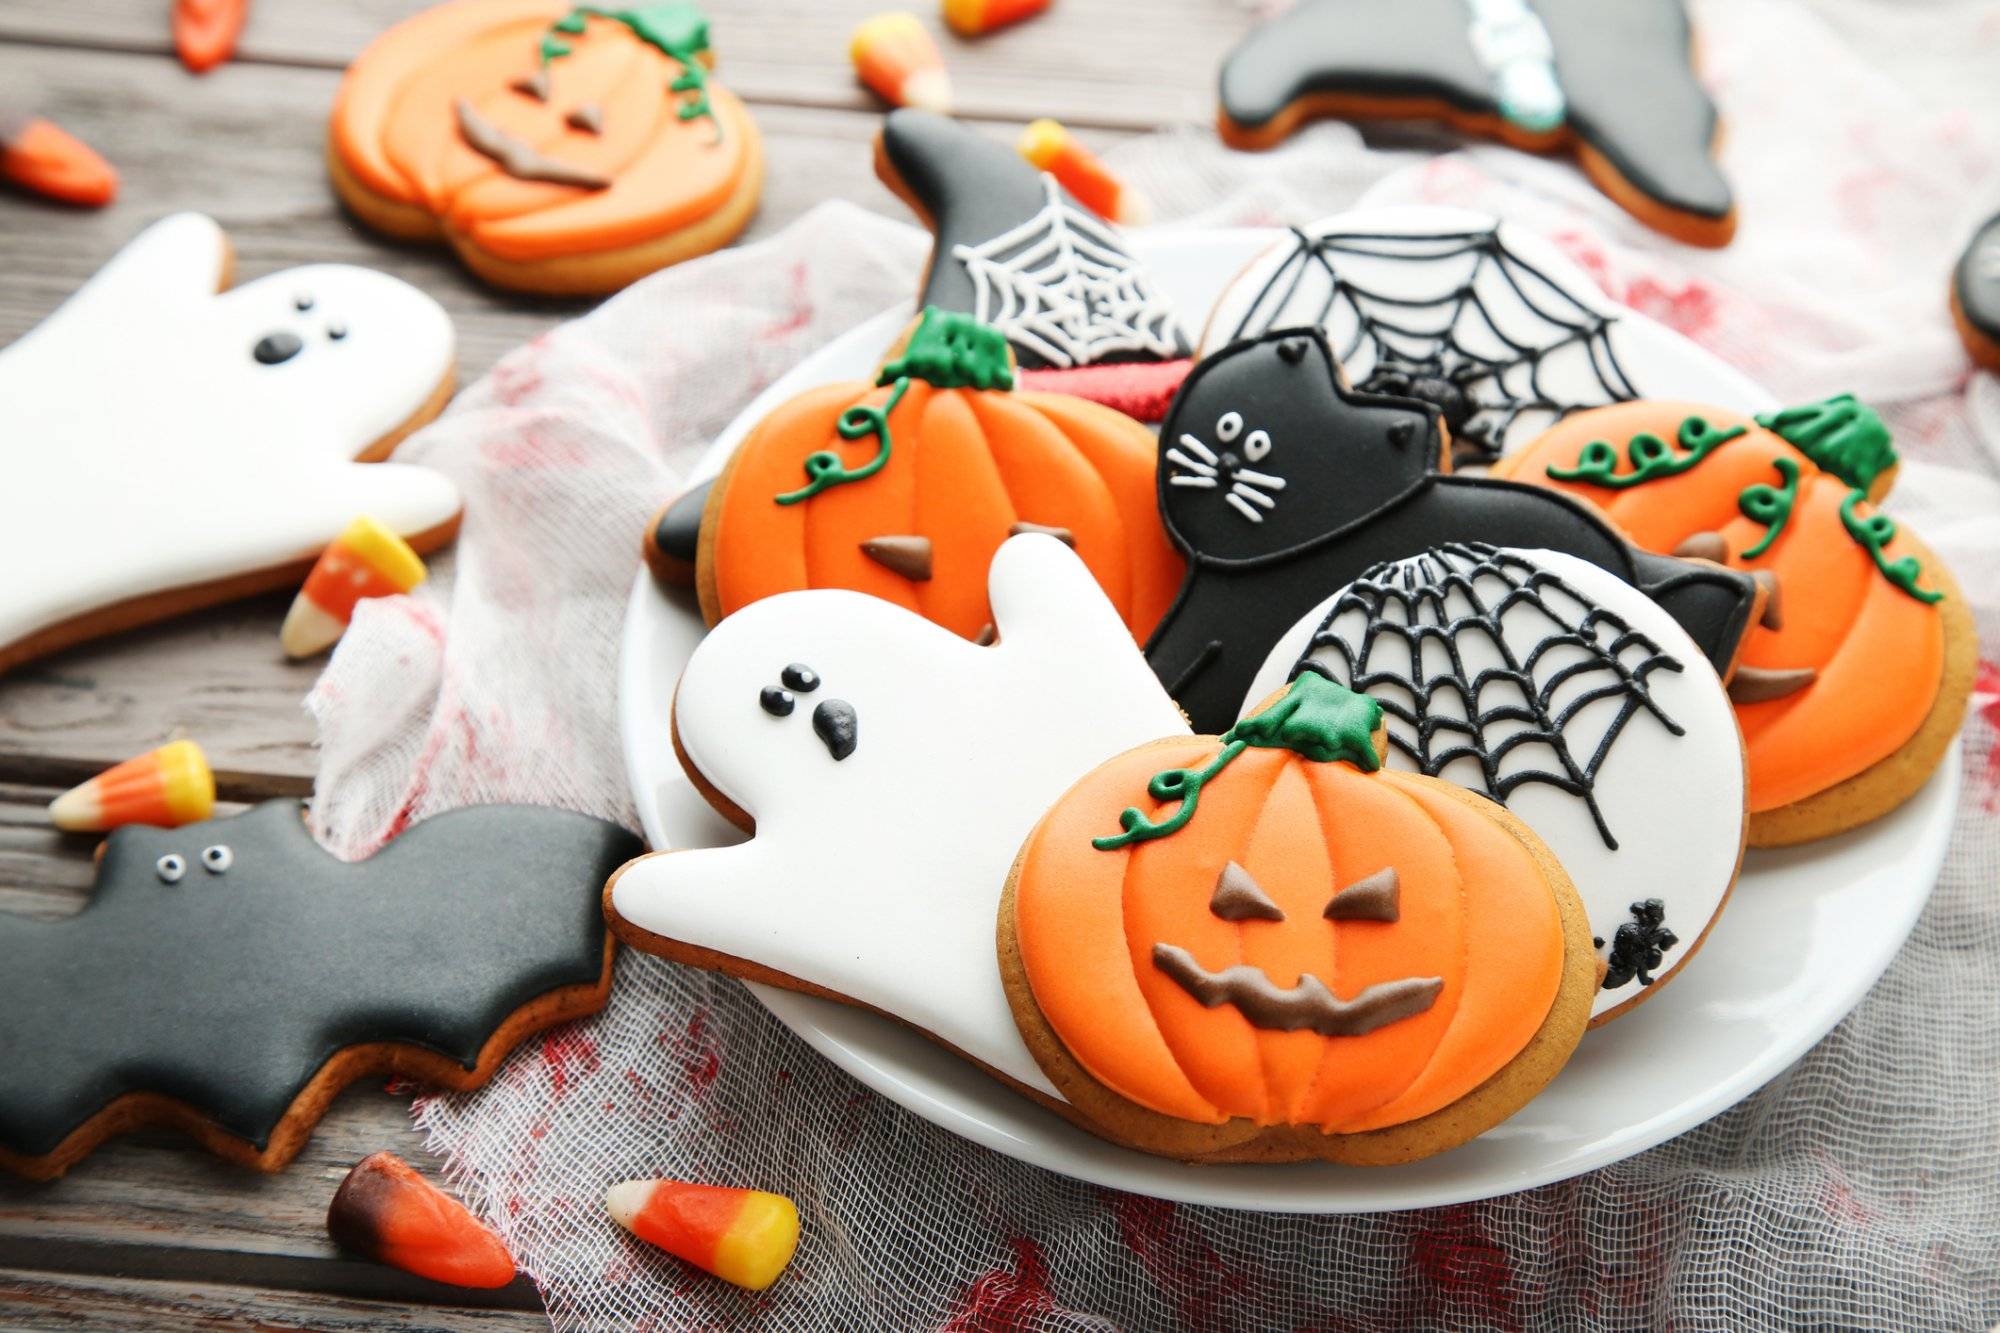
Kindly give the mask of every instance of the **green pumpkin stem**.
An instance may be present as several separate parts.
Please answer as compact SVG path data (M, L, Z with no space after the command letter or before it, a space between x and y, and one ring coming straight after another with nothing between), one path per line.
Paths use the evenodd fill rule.
M1898 461L1889 430L1876 412L1850 394L1839 395L1757 416L1757 423L1784 438L1823 470L1833 474L1852 487L1866 492L1880 475Z
M572 48L554 37L558 32L574 36L585 32L587 18L602 18L623 24L639 39L681 64L682 72L668 85L672 93L693 93L679 106L678 115L682 121L708 117L715 126L717 144L723 135L708 93L709 74L699 57L710 52L708 19L697 6L684 0L666 0L662 3L623 9L578 4L555 22L539 46L543 65L570 54Z
M1006 338L997 330L959 313L928 306L899 356L884 364L876 384L885 385L902 378L920 379L938 389L972 388L985 390L1014 388L1014 378Z

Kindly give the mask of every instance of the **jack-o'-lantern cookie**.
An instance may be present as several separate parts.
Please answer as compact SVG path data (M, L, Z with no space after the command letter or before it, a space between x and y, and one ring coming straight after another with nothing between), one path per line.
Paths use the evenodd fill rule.
M1154 503L1154 438L1143 425L1112 409L1065 394L1017 392L1008 345L996 331L963 316L930 309L871 384L846 382L807 391L774 410L743 440L701 503L692 570L704 617L711 625L764 596L807 588L848 588L895 602L971 640L992 632L986 573L994 554L1009 535L1046 532L1075 548L1136 637L1143 638L1171 601L1183 570L1163 531ZM689 562L660 558L672 543L686 550L686 537L660 534L693 517L691 503L671 506L648 529L648 560L669 578Z
M1161 740L1114 757L1071 787L1027 837L1008 883L998 919L1002 980L1028 1048L1072 1108L1103 1136L1145 1151L1194 1161L1330 1160L1358 1164L1404 1163L1457 1145L1511 1116L1559 1071L1585 1031L1598 974L1587 919L1565 872L1537 837L1500 805L1444 781L1380 767L1381 708L1315 672L1305 672L1280 696L1223 735Z
M1561 491L1598 507L1642 548L1710 560L1752 574L1771 594L1729 686L1747 746L1752 845L1782 845L1818 838L1865 823L1900 805L1928 779L1960 727L1976 667L1976 640L1969 612L1943 564L1915 536L1873 506L1889 488L1896 462L1887 431L1873 412L1846 395L1756 418L1687 403L1641 401L1577 414L1497 466L1501 475Z
M335 102L329 136L329 168L340 197L364 222L395 237L447 241L480 277L503 287L555 294L599 294L727 243L745 227L759 197L763 164L758 130L740 101L712 78L707 20L686 0L622 8L570 5L561 0L455 0L397 25L372 43L348 70Z

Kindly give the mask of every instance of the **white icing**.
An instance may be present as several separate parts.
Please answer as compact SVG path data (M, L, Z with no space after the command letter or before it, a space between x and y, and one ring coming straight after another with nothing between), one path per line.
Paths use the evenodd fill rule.
M1031 828L1070 785L1112 755L1158 737L1187 734L1187 726L1082 562L1062 542L1032 533L1007 540L992 561L989 584L999 640L981 648L883 600L839 589L786 593L753 603L720 622L693 652L674 699L675 732L688 759L710 784L754 819L757 835L736 847L657 853L625 869L611 892L612 907L624 920L661 936L763 965L898 1017L1017 1082L1056 1095L1020 1039L999 980L995 936L998 903L1011 864ZM848 701L857 711L858 747L836 762L811 728L812 709L829 697ZM758 694L794 661L815 669L823 682L783 718L764 712Z
M47 626L112 603L312 558L355 516L368 513L407 536L440 526L459 510L459 496L448 479L425 469L393 464L356 465L351 458L413 416L445 380L453 363L454 339L448 316L431 298L395 278L351 266L316 265L279 272L218 295L228 256L220 228L204 216L180 213L148 227L40 326L0 352L0 445L6 476L0 487L0 567L13 572L0 590L0 647ZM260 365L251 352L261 337L283 331L302 339L301 351L280 364Z
M1652 712L1637 708L1612 739L1595 774L1593 796L1618 847L1608 847L1586 802L1555 786L1529 781L1513 788L1506 805L1549 845L1574 881L1605 955L1635 901L1659 897L1666 905L1665 923L1680 939L1654 973L1655 985L1676 972L1722 905L1736 874L1745 823L1744 763L1739 732L1727 695L1699 649L1676 622L1643 593L1594 565L1559 552L1510 552L1563 581L1580 599L1616 616L1684 669L1647 671L1642 682L1661 712L1684 730L1678 737ZM1303 617L1275 646L1246 694L1245 711L1285 684L1346 588ZM1572 756L1585 766L1630 697L1620 690L1585 705L1562 730ZM1536 606L1519 599L1500 615L1502 638L1519 663L1560 628ZM1434 691L1427 711L1409 689L1375 683L1369 693L1433 718L1465 718L1466 703L1452 687ZM1466 680L1508 667L1489 635L1463 631L1452 637ZM1377 634L1361 669L1409 678L1413 662L1402 635ZM1561 768L1552 746L1533 742L1518 745L1501 759L1500 775ZM1603 670L1570 675L1550 696L1553 712L1617 678ZM1593 657L1582 648L1560 645L1547 649L1530 674L1544 687L1564 668ZM1437 584L1440 561L1427 555L1398 563L1387 580L1419 587ZM1469 755L1453 759L1437 775L1491 795L1480 761ZM1370 615L1349 606L1327 627L1358 655ZM1442 638L1427 638L1421 660L1422 679L1431 682L1452 670ZM1493 678L1479 691L1478 710L1526 702L1513 684ZM1597 993L1593 1012L1598 1016L1639 996L1643 987L1636 981ZM1345 655L1325 645L1309 657L1342 684L1351 680ZM1530 722L1489 721L1481 738L1489 751ZM1551 591L1547 599L1565 623L1578 624L1578 600ZM1483 602L1497 607L1506 589L1496 575L1475 580ZM1387 716L1391 735L1421 752L1423 745L1403 720ZM1463 592L1452 589L1443 609L1448 620L1473 610ZM1654 652L1630 644L1615 655L1631 671ZM1390 766L1415 772L1419 767L1402 747L1390 745ZM1405 605L1388 598L1381 613L1400 623L1412 623ZM1599 621L1593 640L1609 648L1618 632ZM1453 743L1448 733L1436 733L1428 750L1435 755ZM1439 618L1426 611L1419 624Z
M1179 354L1174 312L1145 269L1130 256L1109 226L1062 200L1052 176L1042 174L1048 201L1030 220L978 246L957 245L952 253L965 267L975 286L975 319L998 328L1011 343L1030 348L1061 369L1089 365L1117 352L1142 351L1169 358Z

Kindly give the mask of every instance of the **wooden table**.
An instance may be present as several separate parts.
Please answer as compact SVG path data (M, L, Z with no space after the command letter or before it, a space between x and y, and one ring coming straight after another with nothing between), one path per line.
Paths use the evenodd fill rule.
M356 228L337 207L321 166L325 117L343 66L379 31L423 6L425 0L257 0L236 60L202 78L189 75L170 54L167 0L0 0L0 90L84 137L119 167L123 192L112 208L85 214L0 192L0 345L29 330L149 221L189 208L214 215L236 244L238 281L298 263L341 260L389 271L433 293L457 320L463 383L477 378L505 351L587 305L527 300L483 290L443 251L392 246ZM387 1147L435 1172L408 1120L406 1102L372 1082L349 1089L287 1171L268 1177L222 1164L164 1133L111 1142L54 1185L0 1179L0 1327L175 1327L203 1323L326 1328L543 1327L537 1295L526 1279L494 1294L461 1294L337 1253L324 1233L323 1212L337 1182L354 1160ZM313 729L300 704L319 666L284 662L275 637L288 597L245 602L73 650L0 678L0 910L60 915L87 895L95 840L56 834L43 811L58 790L177 734L199 738L212 760L226 802L311 794ZM973 44L942 38L964 112L1008 136L1031 116L1057 115L1101 147L1130 130L1210 119L1216 60L1251 20L1250 7L1221 0L1061 0L1048 16ZM869 169L879 106L853 82L844 49L852 26L889 0L708 0L722 78L750 103L766 135L769 175L750 239L777 231L819 200L837 196L907 218Z

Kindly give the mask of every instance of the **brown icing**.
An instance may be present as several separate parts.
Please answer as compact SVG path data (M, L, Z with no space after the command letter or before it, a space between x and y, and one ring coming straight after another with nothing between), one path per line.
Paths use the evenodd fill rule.
M1720 532L1702 531L1690 535L1673 550L1672 554L1679 557L1701 559L1720 564L1726 562L1728 551L1727 542Z
M1392 922L1399 920L1400 885L1397 871L1392 867L1386 867L1338 891L1329 902L1322 915L1329 920L1357 920Z
M1277 922L1285 919L1282 911L1242 866L1232 860L1227 862L1219 876L1209 904L1210 910L1218 919L1231 922L1254 920Z
M1739 704L1760 703L1787 697L1811 684L1818 673L1812 668L1766 668L1744 665L1738 667L1727 688L1732 701Z
M880 565L913 582L926 582L932 578L932 544L929 538L915 535L891 535L872 538L861 543L863 553Z
M1760 616L1760 626L1774 631L1782 628L1780 586L1775 572L1768 569L1752 571L1751 577L1767 592L1767 598Z
M594 103L587 103L575 107L566 114L565 121L569 127L596 135L602 133L604 117L602 107Z
M456 112L461 134L468 145L494 161L509 175L518 179L570 185L592 190L607 188L612 182L596 172L550 158L526 143L503 131L482 116L468 100L461 98L456 103Z
M980 647L989 646L997 641L997 630L993 622L988 622L981 627L974 641Z
M1409 978L1368 986L1352 1000L1341 1001L1315 975L1302 974L1297 985L1289 989L1277 986L1261 969L1245 965L1232 966L1216 974L1205 970L1186 950L1161 942L1152 949L1155 965L1207 1009L1232 1004L1254 1027L1276 1031L1310 1030L1326 1037L1359 1036L1430 1009L1444 986L1441 978Z
M510 90L522 93L544 103L548 101L551 89L550 80L550 71L543 65L530 74L521 76L508 84Z
M1017 521L1009 527L1009 535L1014 536L1031 533L1048 535L1074 548L1075 544L1074 535L1070 529L1064 527L1044 525L1026 521Z

